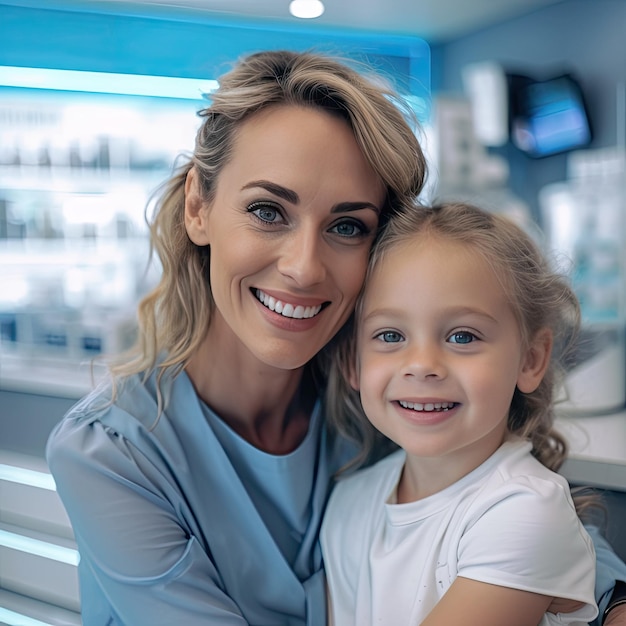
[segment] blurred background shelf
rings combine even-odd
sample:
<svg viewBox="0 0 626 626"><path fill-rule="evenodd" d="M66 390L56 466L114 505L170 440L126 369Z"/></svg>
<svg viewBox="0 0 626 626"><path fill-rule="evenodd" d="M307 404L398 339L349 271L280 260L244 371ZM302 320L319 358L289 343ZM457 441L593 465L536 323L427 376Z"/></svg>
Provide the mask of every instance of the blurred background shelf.
<svg viewBox="0 0 626 626"><path fill-rule="evenodd" d="M60 626L73 626L81 624L77 569L79 558L69 521L55 489L54 482L41 457L0 449L0 623Z"/></svg>

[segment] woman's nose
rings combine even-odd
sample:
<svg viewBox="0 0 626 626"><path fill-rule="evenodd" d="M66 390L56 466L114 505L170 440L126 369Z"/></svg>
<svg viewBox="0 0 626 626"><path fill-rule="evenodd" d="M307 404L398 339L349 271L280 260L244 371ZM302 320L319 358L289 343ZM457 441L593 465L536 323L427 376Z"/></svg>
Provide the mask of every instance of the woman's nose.
<svg viewBox="0 0 626 626"><path fill-rule="evenodd" d="M291 279L300 287L308 287L322 282L326 275L326 266L323 256L322 243L318 232L312 233L305 230L283 241L278 263L278 268L281 273Z"/></svg>

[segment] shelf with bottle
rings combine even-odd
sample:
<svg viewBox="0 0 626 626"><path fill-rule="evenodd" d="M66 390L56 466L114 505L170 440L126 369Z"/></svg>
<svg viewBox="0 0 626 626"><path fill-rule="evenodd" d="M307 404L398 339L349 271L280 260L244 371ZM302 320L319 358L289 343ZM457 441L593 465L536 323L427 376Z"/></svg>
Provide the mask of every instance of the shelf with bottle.
<svg viewBox="0 0 626 626"><path fill-rule="evenodd" d="M83 93L58 93L47 90L0 89L0 190L4 186L37 189L78 184L81 189L89 189L91 183L97 189L108 181L147 180L149 184L167 177L178 156L192 149L199 120L195 114L201 106L200 102L173 100L162 98L143 98Z"/></svg>
<svg viewBox="0 0 626 626"><path fill-rule="evenodd" d="M179 156L191 150L199 121L196 115L200 103L173 101L163 98L136 98L78 93L63 94L40 90L0 90L0 386L26 384L34 388L43 386L49 394L55 380L63 389L81 362L125 348L132 339L137 302L156 281L160 272L157 263L149 265L148 229L145 218L153 194L170 176Z"/></svg>
<svg viewBox="0 0 626 626"><path fill-rule="evenodd" d="M101 238L122 240L135 237L146 237L147 231L145 216L152 195L161 181L124 177L117 180L86 178L82 179L73 177L43 180L37 177L38 188L30 186L33 181L16 179L11 183L3 185L0 177L0 248L3 243L30 240L56 240L65 239L69 241L90 240Z"/></svg>
<svg viewBox="0 0 626 626"><path fill-rule="evenodd" d="M100 355L113 354L128 347L133 340L135 329L135 314L137 302L158 280L160 269L156 262L149 263L149 242L145 235L127 236L127 226L113 223L113 228L119 230L111 236L102 236L110 225L79 224L64 228L68 236L55 238L29 237L0 240L0 388L22 389L26 387L35 392L54 393L54 381L58 383L58 394L68 395L68 383L80 364ZM79 230L87 227L93 237L72 237L72 227ZM73 387L84 389L88 380L77 372Z"/></svg>
<svg viewBox="0 0 626 626"><path fill-rule="evenodd" d="M2 275L0 299L0 388L67 396L70 387L82 396L90 384L84 365L97 357L116 354L130 346L136 335L136 303L156 282L159 272L155 264L146 271L145 264L149 245L145 240L128 240L129 245L120 250L116 241L93 241L81 246L54 245L68 242L38 242L48 244L37 250L37 241L28 240L29 254L0 252L0 265L10 270Z"/></svg>
<svg viewBox="0 0 626 626"><path fill-rule="evenodd" d="M103 169L91 168L83 168L79 169L66 166L56 166L42 167L11 165L0 165L0 190L7 191L24 191L31 192L46 191L56 193L106 193L112 189L119 189L125 187L140 187L150 192L158 187L171 173L171 169L164 167L140 169L116 168Z"/></svg>

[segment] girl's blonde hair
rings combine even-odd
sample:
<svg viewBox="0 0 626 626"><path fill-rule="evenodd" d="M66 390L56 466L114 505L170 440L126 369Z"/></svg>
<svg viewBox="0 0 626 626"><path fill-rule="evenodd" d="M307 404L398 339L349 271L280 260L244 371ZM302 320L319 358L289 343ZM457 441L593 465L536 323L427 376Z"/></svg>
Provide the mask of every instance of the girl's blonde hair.
<svg viewBox="0 0 626 626"><path fill-rule="evenodd" d="M581 321L579 302L566 277L555 273L538 247L526 233L509 219L466 204L452 203L433 207L420 207L412 211L404 211L388 224L372 252L366 282L380 260L398 244L426 237L446 239L472 249L486 261L499 279L518 322L523 342L526 346L541 329L549 329L555 339L549 367L535 392L525 393L515 390L508 418L508 430L532 442L532 454L543 464L554 471L559 469L567 453L566 442L553 427L555 392L565 370L567 356L575 344ZM357 463L372 461L393 446L370 423L363 411L358 394L347 383L347 374L356 362L356 330L361 300L357 305L356 320L351 329L346 328L333 353L326 396L327 414L335 429L360 445L362 451ZM420 283L417 275L416 288Z"/></svg>
<svg viewBox="0 0 626 626"><path fill-rule="evenodd" d="M141 301L138 312L139 334L136 346L110 366L114 379L142 372L146 378L155 368L159 371L159 381L166 370L176 375L182 370L207 333L214 305L209 277L210 249L196 246L189 240L184 223L184 189L186 177L192 167L197 171L201 192L206 203L213 199L220 172L231 157L234 141L243 121L256 112L271 106L290 105L319 108L345 120L349 125L364 156L386 187L387 195L381 218L381 227L397 211L414 203L425 182L426 162L416 135L418 122L408 106L380 77L369 77L342 61L311 52L270 51L253 54L240 60L233 69L220 79L218 90L211 94L211 104L198 114L204 119L197 135L194 152L167 183L155 206L155 213L150 227L151 243L161 262L162 274L157 287Z"/></svg>

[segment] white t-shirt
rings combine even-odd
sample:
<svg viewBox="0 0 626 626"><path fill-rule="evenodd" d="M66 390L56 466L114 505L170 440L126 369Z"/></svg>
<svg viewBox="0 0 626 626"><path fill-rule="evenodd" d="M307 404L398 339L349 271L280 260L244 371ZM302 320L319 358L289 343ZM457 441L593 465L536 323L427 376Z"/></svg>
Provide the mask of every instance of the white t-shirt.
<svg viewBox="0 0 626 626"><path fill-rule="evenodd" d="M581 610L565 614L546 614L540 625L586 624L598 614L594 599L595 557L592 542L577 517L566 480L548 469L531 456L529 442L511 441L505 443L479 467L443 491L416 502L396 505L396 489L405 458L404 451L399 451L375 465L340 481L332 494L323 524L321 537L335 625L417 626L423 620L458 576L484 582L587 603Z"/></svg>

